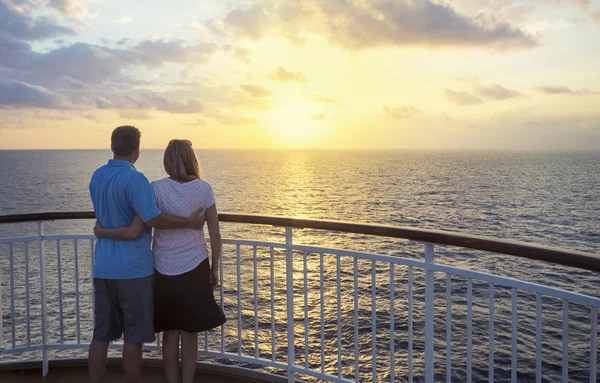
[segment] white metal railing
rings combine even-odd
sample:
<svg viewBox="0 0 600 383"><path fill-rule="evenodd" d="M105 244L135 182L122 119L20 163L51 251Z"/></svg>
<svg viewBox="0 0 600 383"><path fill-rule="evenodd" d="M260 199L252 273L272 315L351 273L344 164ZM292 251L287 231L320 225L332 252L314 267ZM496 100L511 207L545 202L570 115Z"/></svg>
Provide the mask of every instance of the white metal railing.
<svg viewBox="0 0 600 383"><path fill-rule="evenodd" d="M204 346L200 351L201 355L267 367L286 372L290 382L300 375L332 382L414 380L417 374L426 382L464 378L468 383L474 380L474 361L479 372L487 367L487 381L494 382L497 352L510 353L510 363L503 361L512 382L521 381L518 362L526 363L525 373L541 383L543 376L543 296L560 300L560 325L554 315L550 320L561 330L560 349L562 382L575 381L569 375L570 362L576 363L579 378L583 357L589 360L588 380L593 383L598 380L597 325L600 298L529 282L436 263L433 243L423 243L424 260L298 244L293 243L293 228L285 227L285 243L251 240L225 239L219 293L220 305L227 314L228 322L218 330L203 334ZM37 236L0 238L0 245L8 248L7 257L0 260L0 319L0 361L9 361L8 355L40 350L44 376L48 373L49 351L88 348L93 320L92 274L95 237L90 235L45 235L40 221ZM535 294L535 324L526 330L535 332L535 355L519 355L518 294ZM481 346L474 350L474 315L482 313L473 309L474 294L483 291L474 287L474 282L487 282L487 347ZM570 308L574 304L579 312L589 312L589 341L580 329L570 334ZM496 341L497 314L509 313L501 318L511 329L500 331L510 335L510 348L500 350ZM466 279L466 303L457 303L453 289L453 278ZM462 350L462 337L453 332L453 326L462 316L466 309L466 319L457 325L466 327L466 350ZM31 275L30 248L34 243L39 257L38 278ZM473 355L487 349L487 366L482 366ZM144 346L149 351L160 351L160 336L154 344ZM467 363L459 371L452 370L457 358ZM32 298L31 283L37 279L40 283ZM500 289L511 291L504 293L502 303L496 297ZM72 265L65 266L65 253L72 257ZM32 320L40 334L32 338ZM89 242L89 250L80 249L80 242ZM74 272L72 278L65 282L65 271ZM415 306L415 300L423 301L424 311ZM423 327L422 335L416 333L415 323ZM415 274L423 272L423 280L415 281ZM18 245L23 248L22 256L14 253ZM370 304L362 304L368 291ZM586 341L589 354L581 353ZM17 279L22 271L24 276L22 285ZM122 344L115 342L110 348L121 348ZM34 316L31 310L34 305L39 307ZM50 270L56 269L56 283ZM49 300L49 287L55 299ZM3 284L9 288L8 295L2 288ZM66 242L74 246L63 250ZM247 250L252 254L247 257L242 254ZM383 310L377 308L388 301ZM389 326L381 327L385 319ZM361 341L370 336L370 342ZM260 268L267 261L268 267Z"/></svg>

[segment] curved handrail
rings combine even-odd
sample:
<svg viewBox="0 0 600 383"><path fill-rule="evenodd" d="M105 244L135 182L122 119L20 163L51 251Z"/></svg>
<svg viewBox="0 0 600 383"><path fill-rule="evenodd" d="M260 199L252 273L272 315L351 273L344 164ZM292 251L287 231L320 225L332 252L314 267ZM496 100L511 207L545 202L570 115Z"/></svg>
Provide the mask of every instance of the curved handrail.
<svg viewBox="0 0 600 383"><path fill-rule="evenodd" d="M325 230L413 240L422 242L454 246L498 253L574 267L591 271L600 272L600 255L584 252L533 244L526 242L436 230L376 224L368 224L326 220L281 217L246 214L219 213L219 221L226 222L269 225L273 226ZM80 219L95 219L94 211L81 211L79 212L54 212L10 215L0 216L0 223L12 223Z"/></svg>

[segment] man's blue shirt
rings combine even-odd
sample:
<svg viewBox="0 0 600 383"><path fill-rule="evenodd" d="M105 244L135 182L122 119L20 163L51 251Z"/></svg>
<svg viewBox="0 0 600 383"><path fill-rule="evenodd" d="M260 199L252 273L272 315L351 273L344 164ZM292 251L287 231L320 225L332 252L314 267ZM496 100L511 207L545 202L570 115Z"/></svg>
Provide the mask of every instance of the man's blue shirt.
<svg viewBox="0 0 600 383"><path fill-rule="evenodd" d="M124 160L109 160L107 164L97 169L92 176L89 187L92 201L98 222L105 228L113 228L129 225L136 213L145 223L162 213L156 204L152 188L147 178L129 162ZM154 270L152 253L150 249L152 238L151 228L147 227L141 236L134 240L121 241L104 238L98 238L96 245L94 271L94 278L113 279L126 279L146 277L153 274Z"/></svg>

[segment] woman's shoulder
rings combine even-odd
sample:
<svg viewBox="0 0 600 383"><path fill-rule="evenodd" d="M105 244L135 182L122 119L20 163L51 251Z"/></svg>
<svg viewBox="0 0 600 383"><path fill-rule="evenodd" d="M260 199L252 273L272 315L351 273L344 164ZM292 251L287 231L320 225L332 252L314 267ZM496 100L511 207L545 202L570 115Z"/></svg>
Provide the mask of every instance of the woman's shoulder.
<svg viewBox="0 0 600 383"><path fill-rule="evenodd" d="M169 178L167 177L164 178L152 181L151 184L153 186L157 185L161 185L169 181Z"/></svg>
<svg viewBox="0 0 600 383"><path fill-rule="evenodd" d="M211 186L207 181L200 179L196 179L190 182L199 188L210 189L211 187Z"/></svg>

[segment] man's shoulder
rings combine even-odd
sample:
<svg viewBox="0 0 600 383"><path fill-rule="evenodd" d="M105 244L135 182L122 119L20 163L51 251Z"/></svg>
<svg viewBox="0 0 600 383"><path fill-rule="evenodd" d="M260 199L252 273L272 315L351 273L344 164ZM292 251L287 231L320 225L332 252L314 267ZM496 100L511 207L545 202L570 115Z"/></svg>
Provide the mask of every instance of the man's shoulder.
<svg viewBox="0 0 600 383"><path fill-rule="evenodd" d="M133 183L149 183L149 182L145 175L141 172L132 167L112 167L105 164L96 169L92 175L90 183L101 182L107 173L112 173L114 176L114 172L118 172L117 177L108 177L112 180L112 184L115 180L118 183L128 184Z"/></svg>
<svg viewBox="0 0 600 383"><path fill-rule="evenodd" d="M99 167L93 172L90 182L90 184L92 184L98 181L107 171L107 166L106 164Z"/></svg>

